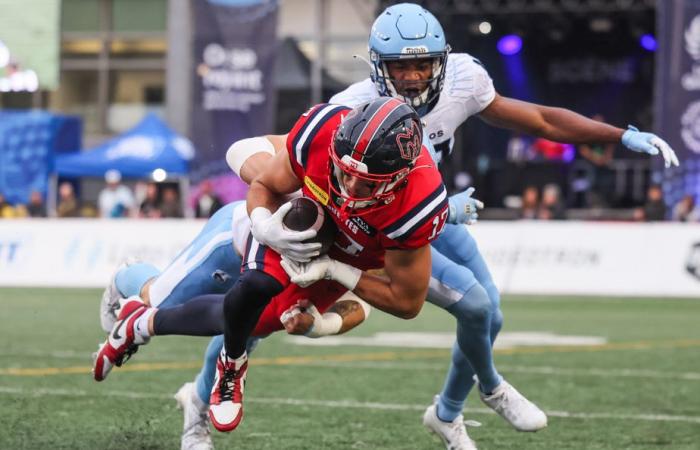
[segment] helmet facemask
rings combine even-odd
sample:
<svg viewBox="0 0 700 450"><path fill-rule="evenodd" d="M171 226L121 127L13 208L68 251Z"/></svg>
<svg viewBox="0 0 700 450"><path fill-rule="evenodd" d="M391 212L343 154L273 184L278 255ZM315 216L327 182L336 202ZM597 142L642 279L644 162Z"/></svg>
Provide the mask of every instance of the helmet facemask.
<svg viewBox="0 0 700 450"><path fill-rule="evenodd" d="M389 204L394 198L395 192L402 187L411 168L403 168L395 172L387 174L369 174L365 164L352 158L348 154L339 158L331 145L330 153L331 165L329 172L329 186L338 204L342 216L360 216L378 209ZM347 191L344 181L344 176L350 176L373 185L368 195L355 196Z"/></svg>
<svg viewBox="0 0 700 450"><path fill-rule="evenodd" d="M370 51L371 67L372 65L371 76L380 95L393 97L405 102L416 109L431 103L438 97L443 87L446 70L445 69L448 55L450 48L448 44L444 52L437 52L433 54L424 54L414 57L406 57L406 55L381 55L373 50ZM426 87L419 95L411 97L400 94L396 86L399 83L405 82L390 77L389 72L388 63L393 61L411 59L427 59L432 58L432 73L430 78L422 82L427 83Z"/></svg>

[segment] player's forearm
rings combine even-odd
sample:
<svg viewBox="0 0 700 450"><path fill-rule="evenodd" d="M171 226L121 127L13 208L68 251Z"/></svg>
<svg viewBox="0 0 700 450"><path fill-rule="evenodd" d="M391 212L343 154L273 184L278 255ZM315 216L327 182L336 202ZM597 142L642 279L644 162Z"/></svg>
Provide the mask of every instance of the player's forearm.
<svg viewBox="0 0 700 450"><path fill-rule="evenodd" d="M328 309L327 313L334 313L340 316L342 320L342 323L340 329L336 334L342 334L356 327L366 320L369 312L369 305L363 304L356 300L339 300Z"/></svg>
<svg viewBox="0 0 700 450"><path fill-rule="evenodd" d="M569 110L561 108L538 106L538 109L544 121L544 125L534 134L558 142L577 144L588 143L615 143L620 142L624 130L602 122L591 119Z"/></svg>
<svg viewBox="0 0 700 450"><path fill-rule="evenodd" d="M427 294L428 286L420 287L411 286L410 290L405 288L408 286L400 286L397 282L392 283L390 279L371 274L367 272L363 272L353 292L372 306L394 316L404 319L411 319L417 316L421 309Z"/></svg>
<svg viewBox="0 0 700 450"><path fill-rule="evenodd" d="M276 193L271 190L262 182L256 178L251 184L246 197L246 204L248 215L250 215L252 211L258 207L262 207L272 212L276 211L280 204L284 203L284 197L280 194Z"/></svg>

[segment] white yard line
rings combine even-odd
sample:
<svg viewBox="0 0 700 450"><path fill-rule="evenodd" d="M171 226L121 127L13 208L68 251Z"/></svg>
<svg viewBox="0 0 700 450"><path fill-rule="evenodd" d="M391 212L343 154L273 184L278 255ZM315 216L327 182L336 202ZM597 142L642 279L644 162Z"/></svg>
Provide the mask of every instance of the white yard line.
<svg viewBox="0 0 700 450"><path fill-rule="evenodd" d="M323 400L280 398L248 398L247 402L277 405L309 406L333 408L377 410L412 411L422 411L427 407L423 404L402 404L367 402L359 402L348 400ZM174 397L169 394L101 390L97 392L91 392L83 390L61 389L28 389L0 386L0 395L12 395L29 397L52 396L85 397L116 397L136 399L153 399L170 400ZM551 417L602 420L625 420L655 422L683 422L700 424L700 416L691 416L656 414L629 414L572 412L564 411L546 411L547 415ZM466 414L494 414L490 409L482 408L466 408Z"/></svg>

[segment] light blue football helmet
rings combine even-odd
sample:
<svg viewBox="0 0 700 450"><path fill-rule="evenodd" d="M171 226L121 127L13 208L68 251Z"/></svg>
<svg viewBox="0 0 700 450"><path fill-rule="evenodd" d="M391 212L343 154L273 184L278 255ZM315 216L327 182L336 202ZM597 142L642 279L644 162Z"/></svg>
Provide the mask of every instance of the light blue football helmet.
<svg viewBox="0 0 700 450"><path fill-rule="evenodd" d="M444 82L446 61L450 48L446 41L442 27L436 18L428 11L419 5L408 3L403 3L388 7L378 17L371 28L368 46L371 70L371 78L375 84L380 95L395 97L416 108L428 105L439 96ZM399 94L385 64L389 61L410 58L433 58L432 76L428 81L428 87L416 97L406 97Z"/></svg>

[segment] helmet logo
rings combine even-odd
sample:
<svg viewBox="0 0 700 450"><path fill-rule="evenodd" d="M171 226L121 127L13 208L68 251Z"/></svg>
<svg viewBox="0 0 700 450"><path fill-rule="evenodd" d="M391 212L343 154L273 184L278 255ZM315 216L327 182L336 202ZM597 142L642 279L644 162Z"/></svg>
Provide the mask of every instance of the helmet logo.
<svg viewBox="0 0 700 450"><path fill-rule="evenodd" d="M425 46L416 46L412 47L403 47L401 51L401 54L421 54L428 53L428 48Z"/></svg>
<svg viewBox="0 0 700 450"><path fill-rule="evenodd" d="M396 141L400 151L401 157L407 160L412 161L416 159L419 156L422 145L422 136L416 122L412 121L412 127L403 133L398 133L396 136Z"/></svg>

